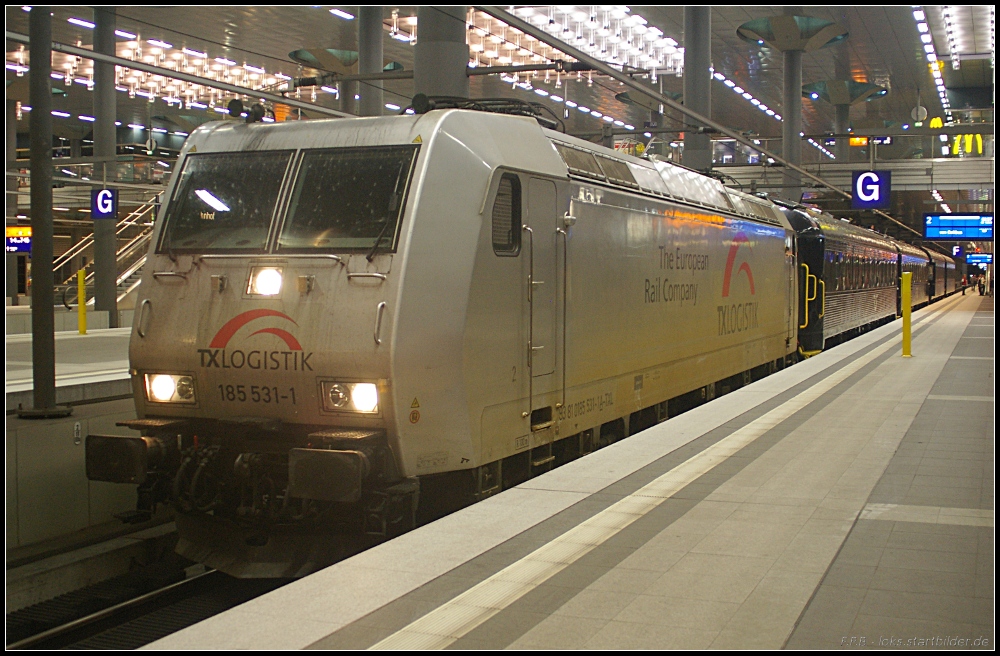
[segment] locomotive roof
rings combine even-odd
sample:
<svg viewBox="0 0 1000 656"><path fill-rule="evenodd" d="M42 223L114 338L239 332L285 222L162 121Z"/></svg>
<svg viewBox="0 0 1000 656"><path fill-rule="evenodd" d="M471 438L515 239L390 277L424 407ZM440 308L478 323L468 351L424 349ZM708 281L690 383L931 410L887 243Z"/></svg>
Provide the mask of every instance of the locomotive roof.
<svg viewBox="0 0 1000 656"><path fill-rule="evenodd" d="M720 181L690 169L667 162L645 160L562 133L542 128L533 118L459 109L432 110L424 114L246 124L238 121L216 121L197 128L189 137L181 154L212 152L238 152L258 150L289 150L310 148L358 147L394 144L429 143L437 133L445 133L464 142L492 168L506 165L559 177L581 172L570 169L552 147L554 143L623 164L632 175L624 174L629 180L601 176L592 176L607 184L748 217L788 228L787 219L774 205L764 200L726 188Z"/></svg>

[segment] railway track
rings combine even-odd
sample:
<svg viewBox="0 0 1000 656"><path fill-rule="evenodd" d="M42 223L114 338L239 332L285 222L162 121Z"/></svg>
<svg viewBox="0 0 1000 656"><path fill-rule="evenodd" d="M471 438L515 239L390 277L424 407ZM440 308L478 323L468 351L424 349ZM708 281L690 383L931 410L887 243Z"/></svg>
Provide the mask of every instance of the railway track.
<svg viewBox="0 0 1000 656"><path fill-rule="evenodd" d="M292 579L237 579L213 570L188 575L182 570L173 574L162 573L160 577L174 580L121 601L116 600L125 590L136 589L136 583L122 576L119 580L93 586L7 615L7 649L135 649L284 585ZM102 605L98 610L84 611Z"/></svg>

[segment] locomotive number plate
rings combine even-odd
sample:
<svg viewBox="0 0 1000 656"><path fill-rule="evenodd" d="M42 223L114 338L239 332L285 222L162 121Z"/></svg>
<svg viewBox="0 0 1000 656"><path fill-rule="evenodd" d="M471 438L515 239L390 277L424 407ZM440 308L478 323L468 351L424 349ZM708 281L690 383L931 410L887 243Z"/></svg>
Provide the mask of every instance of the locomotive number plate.
<svg viewBox="0 0 1000 656"><path fill-rule="evenodd" d="M281 388L277 386L239 385L220 385L218 387L221 400L225 402L276 404L284 403L294 405L296 404L296 395L294 387Z"/></svg>

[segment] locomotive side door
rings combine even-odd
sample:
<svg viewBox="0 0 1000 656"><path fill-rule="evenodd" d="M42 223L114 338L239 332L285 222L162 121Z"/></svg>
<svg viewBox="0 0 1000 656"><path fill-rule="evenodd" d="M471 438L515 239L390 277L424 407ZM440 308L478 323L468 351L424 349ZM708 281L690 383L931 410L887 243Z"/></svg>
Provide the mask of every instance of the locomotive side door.
<svg viewBox="0 0 1000 656"><path fill-rule="evenodd" d="M557 225L556 188L554 182L531 177L528 185L527 206L527 215L522 243L528 245L526 263L528 283L529 346L527 363L533 380L534 393L548 392L552 386L551 378L556 366L556 338L557 264ZM533 409L536 402L532 399Z"/></svg>

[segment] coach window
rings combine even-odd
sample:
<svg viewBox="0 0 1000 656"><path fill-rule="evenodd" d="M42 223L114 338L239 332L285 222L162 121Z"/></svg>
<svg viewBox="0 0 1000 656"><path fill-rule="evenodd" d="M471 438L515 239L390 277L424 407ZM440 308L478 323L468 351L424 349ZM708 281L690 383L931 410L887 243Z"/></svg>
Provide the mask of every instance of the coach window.
<svg viewBox="0 0 1000 656"><path fill-rule="evenodd" d="M492 241L495 254L499 256L517 256L520 249L522 223L521 210L521 185L519 177L515 174L505 173L501 177L493 207L492 216Z"/></svg>

